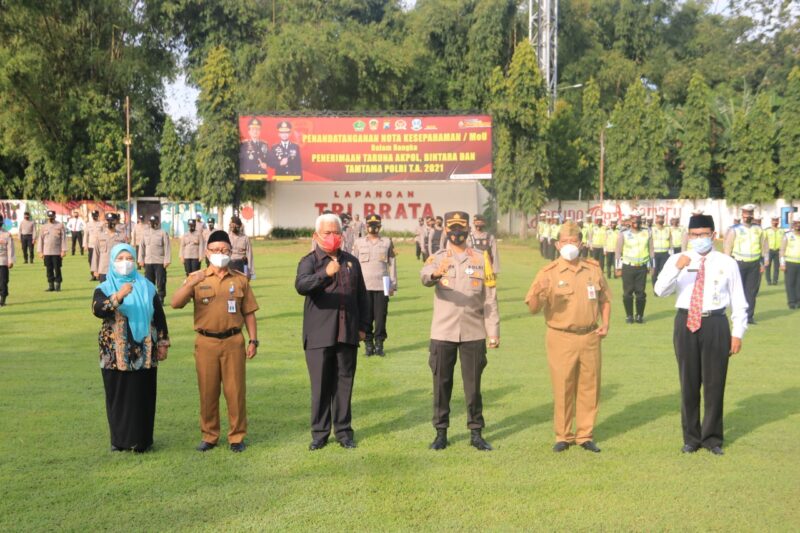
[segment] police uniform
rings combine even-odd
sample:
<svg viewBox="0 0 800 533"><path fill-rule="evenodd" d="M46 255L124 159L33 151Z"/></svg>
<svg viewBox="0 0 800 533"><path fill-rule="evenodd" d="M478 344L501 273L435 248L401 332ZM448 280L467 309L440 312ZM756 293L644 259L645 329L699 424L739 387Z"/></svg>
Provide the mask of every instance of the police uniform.
<svg viewBox="0 0 800 533"><path fill-rule="evenodd" d="M485 251L488 252L492 263L492 268L495 276L500 273L500 263L496 239L494 235L485 231L479 231L473 226L467 241L468 246L481 252ZM474 222L481 221L486 221L482 215L476 215L472 218Z"/></svg>
<svg viewBox="0 0 800 533"><path fill-rule="evenodd" d="M181 237L180 246L180 251L179 256L184 265L185 271L187 277L190 273L200 269L200 258L204 255L205 247L203 237L200 231L197 231L195 224L189 226L190 230Z"/></svg>
<svg viewBox="0 0 800 533"><path fill-rule="evenodd" d="M446 235L443 227L435 224L429 230L428 246L427 251L429 256L433 255L446 246Z"/></svg>
<svg viewBox="0 0 800 533"><path fill-rule="evenodd" d="M779 257L781 269L785 271L785 288L787 296L787 302L790 309L800 309L800 213L794 213L792 217L792 230L784 234L779 253Z"/></svg>
<svg viewBox="0 0 800 533"><path fill-rule="evenodd" d="M35 255L34 249L34 245L36 230L36 225L34 221L30 219L30 215L26 212L25 214L29 215L29 218L25 218L20 222L19 227L20 241L23 253L24 261L26 263L33 263Z"/></svg>
<svg viewBox="0 0 800 533"><path fill-rule="evenodd" d="M248 278L252 278L254 271L253 253L251 245L250 239L245 233L239 219L239 233L230 232L229 235L231 243L231 248L232 252L231 257L230 268L237 270L245 274Z"/></svg>
<svg viewBox="0 0 800 533"><path fill-rule="evenodd" d="M143 234L142 239L138 247L138 256L140 264L144 265L145 273L145 277L151 281L156 287L159 295L163 301L166 295L166 283L167 273L166 269L171 261L171 244L169 236L160 226L158 217L150 216L151 228ZM156 227L151 227L155 225L159 225Z"/></svg>
<svg viewBox="0 0 800 533"><path fill-rule="evenodd" d="M347 213L342 213L340 217L342 228L342 239L341 250L353 254L353 246L357 237L356 231L352 223L352 217Z"/></svg>
<svg viewBox="0 0 800 533"><path fill-rule="evenodd" d="M419 260L423 258L422 251L423 237L425 230L424 220L420 219L418 222L418 226L415 230L415 240L414 238L415 246L415 251L416 259Z"/></svg>
<svg viewBox="0 0 800 533"><path fill-rule="evenodd" d="M93 246L94 252L92 260L91 270L101 282L105 281L109 266L110 256L110 251L116 244L128 242L126 234L117 227L118 217L112 213L106 213L106 227L104 227L95 235Z"/></svg>
<svg viewBox="0 0 800 533"><path fill-rule="evenodd" d="M430 256L429 249L429 242L431 237L432 227L432 223L430 226L427 222L431 220L429 217L425 222L425 225L422 231L422 257L423 261L427 261L428 257Z"/></svg>
<svg viewBox="0 0 800 533"><path fill-rule="evenodd" d="M9 270L14 267L15 259L15 249L13 237L3 226L3 217L0 215L0 307L5 306L8 294Z"/></svg>
<svg viewBox="0 0 800 533"><path fill-rule="evenodd" d="M761 280L761 274L764 268L769 266L769 251L766 235L761 227L745 220L744 215L742 223L729 229L724 240L724 253L733 257L738 265L748 305L748 323L754 324L754 314L757 296ZM752 213L756 206L748 204L742 207L742 211ZM761 261L765 262L763 267Z"/></svg>
<svg viewBox="0 0 800 533"><path fill-rule="evenodd" d="M248 122L248 129L257 127L258 131L255 137L251 132L251 138L244 142L240 143L240 152L239 156L240 168L240 174L267 174L266 167L269 161L269 150L268 145L259 139L261 123L259 119L254 117Z"/></svg>
<svg viewBox="0 0 800 533"><path fill-rule="evenodd" d="M588 244L590 248L592 258L597 261L601 268L602 269L604 258L604 251L607 234L607 228L602 225L602 218L598 217L597 222L592 228L588 235Z"/></svg>
<svg viewBox="0 0 800 533"><path fill-rule="evenodd" d="M558 253L554 244L558 241L558 237L561 225L557 217L552 217L549 225L548 246L548 254L547 258L551 260L555 260Z"/></svg>
<svg viewBox="0 0 800 533"><path fill-rule="evenodd" d="M140 214L138 222L134 225L133 230L131 237L131 243L136 249L140 245L143 240L146 233L150 230L150 226L145 222L143 215Z"/></svg>
<svg viewBox="0 0 800 533"><path fill-rule="evenodd" d="M48 217L53 220L43 225L40 228L38 240L38 253L43 256L47 274L48 287L47 291L60 291L60 287L62 282L62 275L61 270L63 257L67 252L66 230L63 224L54 220L55 214L53 211L48 211Z"/></svg>
<svg viewBox="0 0 800 533"><path fill-rule="evenodd" d="M435 287L431 332L429 365L433 374L433 425L437 430L437 439L431 446L435 449L441 449L447 446L446 432L449 425L450 401L452 393L454 369L458 353L460 353L462 377L467 407L467 425L472 431L472 445L480 449L492 449L482 440L481 431L485 424L482 411L481 376L487 363L486 352L486 336L490 337L490 346L496 346L499 340L499 327L500 323L496 293L486 289L496 284L488 252L481 252L467 247L460 253L451 245L428 258L420 273L421 283L427 287ZM445 214L445 223L449 232L462 227L464 233L468 233L469 217L465 212L456 211ZM436 274L443 268L447 269L442 276ZM443 442L444 446L436 446Z"/></svg>
<svg viewBox="0 0 800 533"><path fill-rule="evenodd" d="M580 223L581 234L580 257L584 258L588 257L589 253L590 244L589 237L594 227L589 216L588 215L584 221Z"/></svg>
<svg viewBox="0 0 800 533"><path fill-rule="evenodd" d="M653 245L653 269L652 282L654 287L658 276L667 260L671 254L674 245L672 241L672 232L670 227L666 227L663 223L658 223L650 229Z"/></svg>
<svg viewBox="0 0 800 533"><path fill-rule="evenodd" d="M396 259L392 238L380 236L375 232L376 237L367 236L356 239L353 248L353 255L359 260L367 293L367 312L366 320L369 325L365 333L365 355L384 355L384 342L388 335L386 329L386 324L388 313L389 296L384 293L384 278L389 277L390 289L393 292L397 290L397 282ZM380 229L381 219L380 215L372 214L367 219L367 227Z"/></svg>
<svg viewBox="0 0 800 533"><path fill-rule="evenodd" d="M679 220L676 216L672 220L673 224L670 227L670 235L673 254L677 254L686 250L686 229L678 224Z"/></svg>
<svg viewBox="0 0 800 533"><path fill-rule="evenodd" d="M94 243L96 235L103 229L103 222L99 220L98 221L99 211L94 210L91 215L92 219L87 222L84 234L84 248L88 250L87 258L90 269L90 281L95 280L94 276L91 269L94 252Z"/></svg>
<svg viewBox="0 0 800 533"><path fill-rule="evenodd" d="M546 217L544 213L540 213L537 223L537 236L539 243L540 254L544 259L546 256L546 236L548 233L548 228L547 221Z"/></svg>
<svg viewBox="0 0 800 533"><path fill-rule="evenodd" d="M278 142L270 150L270 166L274 168L276 176L302 176L302 168L300 150L298 145L287 140ZM291 133L291 124L287 121L281 121L278 125L278 129L279 133Z"/></svg>
<svg viewBox="0 0 800 533"><path fill-rule="evenodd" d="M783 228L779 227L780 216L773 216L772 221L773 225L764 230L766 236L768 251L769 263L770 267L766 269L766 277L768 285L777 285L779 281L780 251L781 245L785 232Z"/></svg>
<svg viewBox="0 0 800 533"><path fill-rule="evenodd" d="M614 227L610 227L606 229L606 235L604 247L606 277L616 279L616 260L616 246L620 231L616 226L616 219L613 219Z"/></svg>
<svg viewBox="0 0 800 533"><path fill-rule="evenodd" d="M202 235L203 243L207 243L211 233L213 233L215 230L213 226L215 225L215 221L213 218L209 218L206 225L203 226ZM206 266L209 266L209 261L206 257L205 262Z"/></svg>
<svg viewBox="0 0 800 533"><path fill-rule="evenodd" d="M556 444L555 451L563 451L569 445L575 443L593 451L600 451L588 443L594 440L593 430L598 410L600 395L601 357L601 335L596 333L601 322L603 306L611 302L611 294L599 263L593 259L579 259L574 263L560 258L546 266L538 272L525 298L525 302L533 313L543 310L547 326L546 343L554 400L554 428ZM544 283L546 288L540 291Z"/></svg>
<svg viewBox="0 0 800 533"><path fill-rule="evenodd" d="M642 323L646 302L646 288L648 271L652 264L653 254L653 240L648 229L640 227L637 231L632 228L619 233L615 252L617 265L617 270L621 270L623 291L623 302L626 314L626 322L631 323L635 322ZM636 217L641 223L641 216ZM635 304L635 317L634 314L634 302Z"/></svg>

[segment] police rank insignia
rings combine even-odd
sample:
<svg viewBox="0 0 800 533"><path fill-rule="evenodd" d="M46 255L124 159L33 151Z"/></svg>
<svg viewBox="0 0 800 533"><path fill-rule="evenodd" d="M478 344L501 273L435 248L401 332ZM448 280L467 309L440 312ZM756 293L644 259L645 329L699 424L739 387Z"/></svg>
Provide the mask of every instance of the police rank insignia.
<svg viewBox="0 0 800 533"><path fill-rule="evenodd" d="M445 278L444 277L441 281L442 285L445 286L449 286L449 279Z"/></svg>

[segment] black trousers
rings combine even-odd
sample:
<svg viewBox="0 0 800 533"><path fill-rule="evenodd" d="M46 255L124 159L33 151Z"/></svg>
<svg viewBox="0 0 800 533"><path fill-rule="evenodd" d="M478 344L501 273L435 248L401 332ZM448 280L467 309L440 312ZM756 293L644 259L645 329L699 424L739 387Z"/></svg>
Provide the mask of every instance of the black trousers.
<svg viewBox="0 0 800 533"><path fill-rule="evenodd" d="M760 261L753 261L747 262L741 261L737 261L742 281L744 294L748 304L747 314L749 322L753 320L756 303L756 297L760 287L761 277L761 273L760 269L761 265Z"/></svg>
<svg viewBox="0 0 800 533"><path fill-rule="evenodd" d="M163 302L166 294L166 269L163 264L145 264L145 277L156 285L158 294Z"/></svg>
<svg viewBox="0 0 800 533"><path fill-rule="evenodd" d="M92 259L93 257L94 249L93 247L89 247L88 250L88 262L91 268Z"/></svg>
<svg viewBox="0 0 800 533"><path fill-rule="evenodd" d="M333 346L305 350L306 359L311 385L311 431L313 439L327 439L331 432L331 424L333 423L336 439L340 441L353 438L351 403L357 360L357 346L340 343Z"/></svg>
<svg viewBox="0 0 800 533"><path fill-rule="evenodd" d="M20 238L21 244L24 260L27 264L28 261L33 262L35 257L34 247L33 240L33 235L29 234L30 235L21 235Z"/></svg>
<svg viewBox="0 0 800 533"><path fill-rule="evenodd" d="M622 271L623 300L626 316L632 316L634 313L634 300L635 304L636 315L643 315L646 302L646 293L645 291L648 269L647 265L637 266L622 264Z"/></svg>
<svg viewBox="0 0 800 533"><path fill-rule="evenodd" d="M596 260L601 266L601 270L602 268L604 257L604 250L602 247L596 248L598 247L593 247L591 250L591 254L592 258Z"/></svg>
<svg viewBox="0 0 800 533"><path fill-rule="evenodd" d="M421 257L422 253L421 246L419 242L416 242L415 245L415 250L416 258L419 260Z"/></svg>
<svg viewBox="0 0 800 533"><path fill-rule="evenodd" d="M229 268L235 270L245 273L245 266L247 265L247 261L245 259L239 260L234 260L232 259L229 264Z"/></svg>
<svg viewBox="0 0 800 533"><path fill-rule="evenodd" d="M83 242L83 231L72 231L71 250L71 255L75 255L76 241L80 249L81 256L84 254Z"/></svg>
<svg viewBox="0 0 800 533"><path fill-rule="evenodd" d="M467 425L469 429L482 429L485 425L482 410L481 379L482 373L487 364L485 339L473 341L459 342L444 341L431 339L429 365L433 374L433 426L438 429L449 428L450 403L453 386L454 369L458 352L461 358L461 369L465 400L467 407Z"/></svg>
<svg viewBox="0 0 800 533"><path fill-rule="evenodd" d="M377 340L382 341L387 338L386 325L388 310L389 297L385 296L383 290L379 291L367 291L367 321L369 324L366 331L366 340Z"/></svg>
<svg viewBox="0 0 800 533"><path fill-rule="evenodd" d="M654 252L654 271L652 277L652 281L654 287L658 277L658 276L669 258L669 252Z"/></svg>
<svg viewBox="0 0 800 533"><path fill-rule="evenodd" d="M549 259L553 260L557 259L559 253L555 246L557 239L550 239L549 242Z"/></svg>
<svg viewBox="0 0 800 533"><path fill-rule="evenodd" d="M61 283L62 279L61 266L62 268L62 257L59 255L44 255L44 263L46 268L47 280L49 284L54 282Z"/></svg>
<svg viewBox="0 0 800 533"><path fill-rule="evenodd" d="M778 284L779 279L780 265L779 250L769 250L769 257L770 265L765 268L766 273L766 277L768 284L773 285Z"/></svg>
<svg viewBox="0 0 800 533"><path fill-rule="evenodd" d="M184 266L185 272L187 276L191 273L200 270L201 266L199 259L192 259L188 258L184 260Z"/></svg>
<svg viewBox="0 0 800 533"><path fill-rule="evenodd" d="M684 444L709 448L723 445L723 400L729 359L731 336L728 320L724 314L711 316L703 318L699 330L693 334L686 326L688 315L687 311L679 311L675 317L673 341L678 365L681 390L681 413ZM702 423L700 419L700 388L703 388L704 413Z"/></svg>
<svg viewBox="0 0 800 533"><path fill-rule="evenodd" d="M605 251L605 263L606 277L609 279L616 279L616 272L615 268L616 258L616 252Z"/></svg>
<svg viewBox="0 0 800 533"><path fill-rule="evenodd" d="M8 266L0 266L0 297L7 297L8 295L9 269Z"/></svg>
<svg viewBox="0 0 800 533"><path fill-rule="evenodd" d="M673 254L680 254L681 252L681 247L673 247Z"/></svg>
<svg viewBox="0 0 800 533"><path fill-rule="evenodd" d="M787 302L790 308L800 308L800 263L791 262L787 261L785 264L785 286L787 297Z"/></svg>

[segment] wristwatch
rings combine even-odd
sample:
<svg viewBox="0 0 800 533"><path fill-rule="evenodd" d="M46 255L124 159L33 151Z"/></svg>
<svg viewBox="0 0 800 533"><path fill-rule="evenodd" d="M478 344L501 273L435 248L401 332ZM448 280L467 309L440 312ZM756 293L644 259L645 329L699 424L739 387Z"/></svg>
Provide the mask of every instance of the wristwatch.
<svg viewBox="0 0 800 533"><path fill-rule="evenodd" d="M249 344L255 345L256 348L258 348L260 343L259 340L255 339L250 339Z"/></svg>

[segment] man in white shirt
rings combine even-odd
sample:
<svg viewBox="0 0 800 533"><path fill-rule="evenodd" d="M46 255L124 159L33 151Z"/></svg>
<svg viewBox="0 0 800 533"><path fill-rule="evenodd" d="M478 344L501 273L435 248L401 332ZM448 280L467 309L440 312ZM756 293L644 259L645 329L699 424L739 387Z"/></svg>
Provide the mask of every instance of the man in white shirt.
<svg viewBox="0 0 800 533"><path fill-rule="evenodd" d="M84 255L84 250L83 237L85 227L85 223L79 215L78 211L73 211L72 216L67 223L67 228L71 234L71 255L75 256L76 241L80 249L81 255Z"/></svg>
<svg viewBox="0 0 800 533"><path fill-rule="evenodd" d="M708 215L695 215L690 218L688 233L688 251L670 257L658 277L655 287L656 296L666 296L677 291L673 341L678 364L681 387L681 409L684 444L682 451L691 454L703 446L715 455L723 455L723 400L729 357L739 352L743 335L747 327L747 303L738 266L734 258L713 250L715 230L713 218ZM700 390L702 385L704 400L704 415L701 425L700 412ZM729 325L725 312L727 307L731 307L731 324Z"/></svg>

